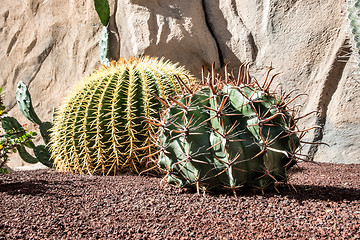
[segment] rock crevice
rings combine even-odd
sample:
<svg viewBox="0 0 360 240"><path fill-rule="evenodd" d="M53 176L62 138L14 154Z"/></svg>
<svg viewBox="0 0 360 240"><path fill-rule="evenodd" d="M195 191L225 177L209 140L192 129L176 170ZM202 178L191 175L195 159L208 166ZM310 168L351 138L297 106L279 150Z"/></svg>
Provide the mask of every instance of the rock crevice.
<svg viewBox="0 0 360 240"><path fill-rule="evenodd" d="M317 112L318 111L315 122L315 125L321 127L314 130L313 142L319 143L323 140L324 134L324 129L326 122L328 112L331 112L331 109L329 109L329 105L337 89L341 79L346 65L350 58L351 48L345 43L348 41L343 33L343 35L339 37L336 46L328 64L328 72L326 75L318 102ZM319 146L318 144L314 144L309 148L308 155L308 160L314 160L315 154L317 153ZM339 61L340 57L343 60Z"/></svg>
<svg viewBox="0 0 360 240"><path fill-rule="evenodd" d="M202 0L201 3L203 8L205 20L206 25L209 31L215 42L215 43L217 50L217 54L218 52L220 66L221 68L224 67L225 63L222 50L221 50L219 42L217 39L213 29L209 20L208 12L206 4L206 0Z"/></svg>

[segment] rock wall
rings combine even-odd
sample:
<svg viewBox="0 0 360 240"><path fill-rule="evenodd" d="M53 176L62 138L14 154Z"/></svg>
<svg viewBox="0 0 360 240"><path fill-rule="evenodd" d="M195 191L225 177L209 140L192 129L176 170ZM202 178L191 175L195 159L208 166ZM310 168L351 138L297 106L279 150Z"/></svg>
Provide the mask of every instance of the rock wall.
<svg viewBox="0 0 360 240"><path fill-rule="evenodd" d="M59 106L68 89L83 76L89 73L98 66L98 35L101 28L92 1L29 0L17 1L3 0L0 10L0 64L3 68L0 72L0 86L4 87L4 101L12 116L16 116L20 123L30 123L21 114L16 106L15 91L18 81L23 81L29 86L35 110L43 121L51 120L53 108ZM14 154L8 166L13 167L24 165L22 161Z"/></svg>
<svg viewBox="0 0 360 240"><path fill-rule="evenodd" d="M298 98L296 104L302 104L301 113L318 112L301 121L303 126L319 125L321 128L308 135L308 141L324 141L330 146L314 145L303 150L304 155L309 152L313 160L320 161L346 163L360 163L360 116L359 112L360 102L359 80L353 73L356 69L348 42L349 37L345 13L345 0L310 0L306 1L294 0L195 0L189 1L167 0L111 0L110 41L110 58L114 58L144 55L161 56L184 65L196 75L200 75L202 65L209 67L214 61L220 72L228 61L230 67L238 67L241 63L251 61L251 74L259 80L263 79L266 67L272 64L276 72L282 72L275 80L285 90L298 89L308 95ZM52 108L59 106L68 89L83 76L88 74L99 65L97 43L101 25L93 7L93 1L28 0L15 3L6 0L0 12L0 46L3 56L0 60L3 69L0 73L1 83L6 93L5 102L10 109L10 113L25 122L15 105L14 90L17 82L21 80L28 84L39 116L48 121L51 117Z"/></svg>

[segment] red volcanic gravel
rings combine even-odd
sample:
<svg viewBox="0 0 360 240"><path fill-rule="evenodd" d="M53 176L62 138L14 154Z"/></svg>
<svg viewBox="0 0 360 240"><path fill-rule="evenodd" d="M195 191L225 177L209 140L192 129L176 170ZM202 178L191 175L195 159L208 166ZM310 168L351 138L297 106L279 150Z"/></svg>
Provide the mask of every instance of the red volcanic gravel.
<svg viewBox="0 0 360 240"><path fill-rule="evenodd" d="M77 175L46 170L14 172L0 176L0 239L360 239L360 164L340 165L325 163L318 165L300 162L292 171L290 182L297 191L286 185L278 186L279 194L274 190L268 190L264 194L247 192L239 193L237 198L230 194L209 194L199 196L189 191L182 191L169 187L160 187L161 179L147 176L122 176L108 177Z"/></svg>

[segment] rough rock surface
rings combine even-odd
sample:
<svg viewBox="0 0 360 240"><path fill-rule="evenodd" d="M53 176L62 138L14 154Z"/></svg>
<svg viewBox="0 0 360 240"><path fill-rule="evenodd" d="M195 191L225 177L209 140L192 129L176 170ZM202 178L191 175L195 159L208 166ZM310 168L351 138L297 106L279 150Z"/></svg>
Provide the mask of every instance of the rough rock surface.
<svg viewBox="0 0 360 240"><path fill-rule="evenodd" d="M219 68L223 68L226 63L230 61L230 67L235 67L244 62L252 61L252 73L259 80L263 79L265 67L271 64L275 68L274 72L283 72L274 80L288 91L295 88L308 95L298 99L296 103L303 105L301 113L317 111L301 123L305 126L319 125L324 127L307 136L309 141L324 141L330 146L315 145L304 150L304 154L309 151L314 161L350 163L360 163L360 110L360 82L353 74L355 66L348 43L349 36L345 14L345 0L311 0L307 1L291 0L233 0L229 1L209 0L180 1L174 0L154 0L148 1L132 0L110 1L112 15L109 27L110 29L111 58L145 55L161 56L184 65L196 75L200 73L201 65L210 66L214 61ZM51 120L52 108L59 106L68 89L83 76L88 74L99 65L97 43L101 25L94 10L92 1L28 0L15 3L9 0L5 0L4 6L0 11L0 48L3 55L0 61L2 67L0 84L5 90L5 102L10 109L15 105L14 89L18 81L22 80L29 85L37 111L42 119ZM14 116L18 116L22 122L26 122L16 108L9 112Z"/></svg>
<svg viewBox="0 0 360 240"><path fill-rule="evenodd" d="M98 66L98 35L101 28L94 10L92 1L45 1L34 0L16 1L4 0L0 12L0 51L2 55L0 61L2 68L0 72L0 86L4 86L4 101L12 116L16 116L21 124L30 123L21 114L16 105L15 91L18 81L23 81L29 86L35 110L43 121L51 121L53 108L59 106L68 89L83 76L89 73ZM22 161L13 156L15 161L8 164L12 167L23 165Z"/></svg>

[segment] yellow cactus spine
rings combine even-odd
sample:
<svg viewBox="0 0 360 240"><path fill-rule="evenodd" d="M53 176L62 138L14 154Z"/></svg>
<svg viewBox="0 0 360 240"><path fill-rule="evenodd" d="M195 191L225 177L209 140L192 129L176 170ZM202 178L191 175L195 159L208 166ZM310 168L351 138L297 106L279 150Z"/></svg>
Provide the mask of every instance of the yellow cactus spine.
<svg viewBox="0 0 360 240"><path fill-rule="evenodd" d="M147 118L158 118L159 112L162 106L153 94L165 98L175 94L181 90L176 77L187 83L194 80L185 69L162 59L143 57L139 58L122 59L117 62L113 62L108 68L104 66L83 80L67 98L57 112L51 135L51 148L55 166L58 170L72 172L80 174L113 175L125 172L138 173L154 166L153 161L144 157L154 155L155 151L151 144L150 136L156 131L155 126L143 121Z"/></svg>

